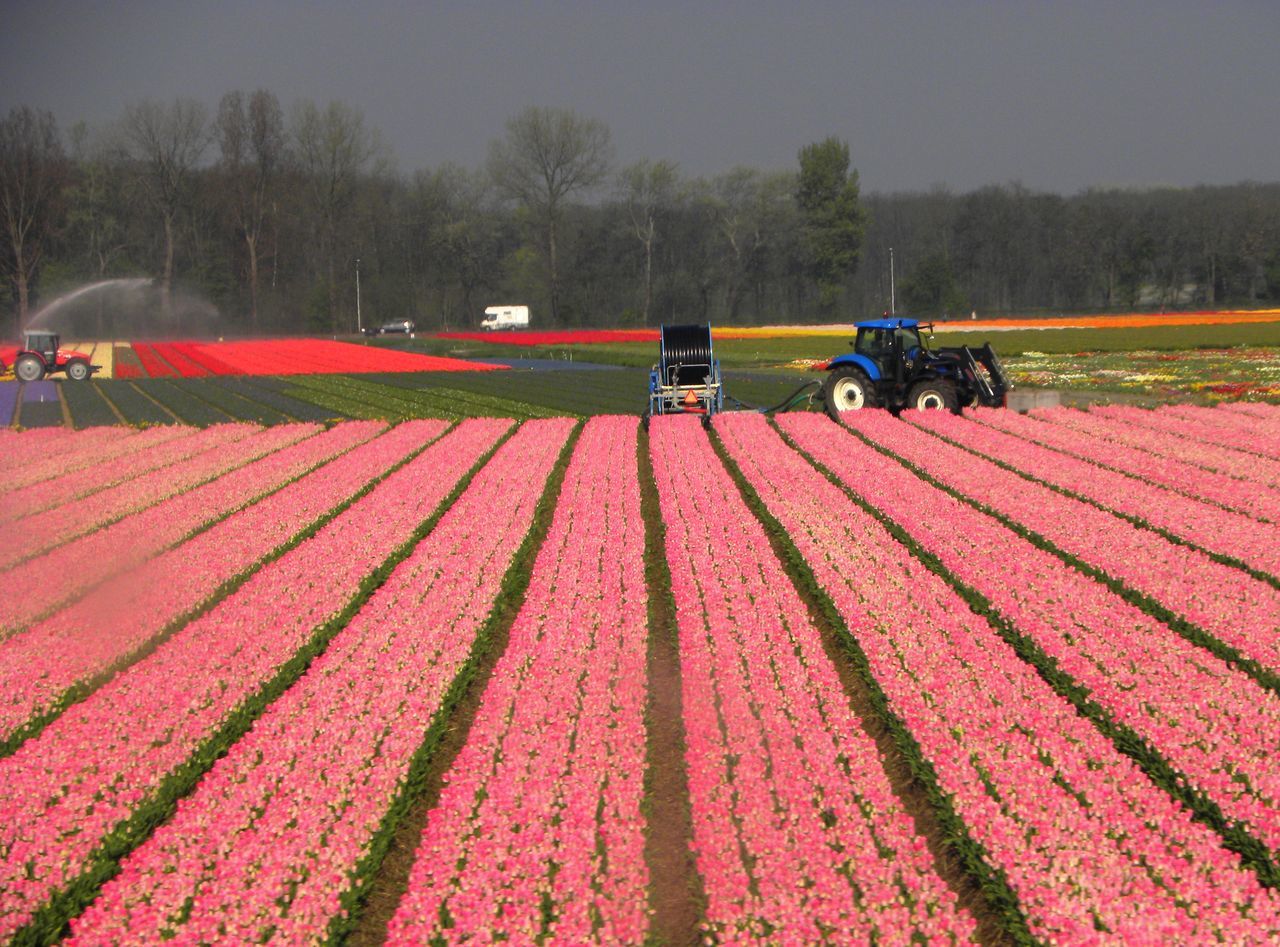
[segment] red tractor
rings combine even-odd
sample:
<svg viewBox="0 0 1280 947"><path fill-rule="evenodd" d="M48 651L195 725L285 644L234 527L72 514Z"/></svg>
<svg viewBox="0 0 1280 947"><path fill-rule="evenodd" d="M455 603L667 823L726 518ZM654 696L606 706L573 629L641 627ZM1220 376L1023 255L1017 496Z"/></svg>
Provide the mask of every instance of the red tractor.
<svg viewBox="0 0 1280 947"><path fill-rule="evenodd" d="M28 330L24 335L23 347L0 348L0 374L12 370L20 381L31 382L39 380L49 374L64 372L72 380L81 381L100 370L100 366L91 365L88 356L79 352L60 349L60 338L57 333L41 330Z"/></svg>

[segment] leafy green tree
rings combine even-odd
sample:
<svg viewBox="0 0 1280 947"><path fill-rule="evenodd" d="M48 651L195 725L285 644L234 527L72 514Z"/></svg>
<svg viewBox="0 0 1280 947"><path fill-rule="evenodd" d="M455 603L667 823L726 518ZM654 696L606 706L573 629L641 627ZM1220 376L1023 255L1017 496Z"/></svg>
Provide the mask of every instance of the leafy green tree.
<svg viewBox="0 0 1280 947"><path fill-rule="evenodd" d="M903 302L910 313L917 315L935 315L960 313L968 309L966 299L956 280L948 259L941 253L933 253L923 258L901 282L899 288Z"/></svg>
<svg viewBox="0 0 1280 947"><path fill-rule="evenodd" d="M796 199L802 213L809 268L818 286L820 308L825 311L833 309L840 296L846 278L856 271L867 222L860 200L858 172L850 167L849 144L832 136L822 141L805 146L799 153L800 173Z"/></svg>

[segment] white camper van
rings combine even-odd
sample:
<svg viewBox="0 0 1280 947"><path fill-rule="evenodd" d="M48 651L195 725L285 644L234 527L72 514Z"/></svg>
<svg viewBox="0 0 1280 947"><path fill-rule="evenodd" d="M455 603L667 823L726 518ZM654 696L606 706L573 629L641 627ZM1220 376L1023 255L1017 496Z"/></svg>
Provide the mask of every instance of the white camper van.
<svg viewBox="0 0 1280 947"><path fill-rule="evenodd" d="M494 306L484 309L485 318L481 323L481 327L488 330L523 328L527 328L529 324L529 306Z"/></svg>

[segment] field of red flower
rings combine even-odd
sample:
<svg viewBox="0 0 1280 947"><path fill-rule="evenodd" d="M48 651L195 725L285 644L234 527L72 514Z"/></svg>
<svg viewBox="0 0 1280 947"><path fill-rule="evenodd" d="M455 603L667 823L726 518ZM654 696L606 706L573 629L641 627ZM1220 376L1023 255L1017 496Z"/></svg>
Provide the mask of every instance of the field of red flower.
<svg viewBox="0 0 1280 947"><path fill-rule="evenodd" d="M1280 936L1280 541L1280 407L1229 406L907 414L852 412L840 426L818 413L655 418L647 432L632 418L376 422L0 433L0 898L0 941L81 943L390 941L396 943L1274 943ZM215 371L205 352L154 346L168 366Z"/></svg>
<svg viewBox="0 0 1280 947"><path fill-rule="evenodd" d="M318 374L392 373L430 371L488 371L500 367L451 358L425 355L326 339L278 339L218 342L168 341L139 341L115 344L113 371L106 374L116 378L194 378L212 376L284 376Z"/></svg>

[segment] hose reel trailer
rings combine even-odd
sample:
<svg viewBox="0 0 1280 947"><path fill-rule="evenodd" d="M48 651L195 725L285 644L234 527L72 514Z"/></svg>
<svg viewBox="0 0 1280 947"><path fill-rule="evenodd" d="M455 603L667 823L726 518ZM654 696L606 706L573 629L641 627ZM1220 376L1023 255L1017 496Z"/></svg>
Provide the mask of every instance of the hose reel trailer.
<svg viewBox="0 0 1280 947"><path fill-rule="evenodd" d="M706 419L723 410L724 396L719 363L713 352L710 324L702 325L665 325L660 328L659 362L650 371L648 408L645 415L645 422L654 415L689 413L702 415Z"/></svg>

